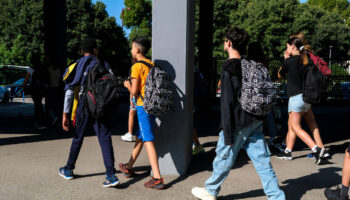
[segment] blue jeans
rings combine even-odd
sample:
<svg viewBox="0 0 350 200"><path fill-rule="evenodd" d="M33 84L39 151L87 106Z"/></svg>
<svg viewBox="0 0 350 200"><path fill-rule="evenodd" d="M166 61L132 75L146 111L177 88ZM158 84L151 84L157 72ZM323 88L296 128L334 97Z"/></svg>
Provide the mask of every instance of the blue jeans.
<svg viewBox="0 0 350 200"><path fill-rule="evenodd" d="M233 146L225 145L224 140L224 134L222 130L220 133L216 149L216 156L213 163L213 174L205 183L206 190L213 196L217 196L221 188L221 185L227 177L241 148L245 149L249 157L252 161L258 174L260 176L264 191L269 200L284 200L285 196L283 191L279 189L278 180L270 162L270 152L264 138L262 131L262 122L257 122L246 128L236 131L235 141Z"/></svg>

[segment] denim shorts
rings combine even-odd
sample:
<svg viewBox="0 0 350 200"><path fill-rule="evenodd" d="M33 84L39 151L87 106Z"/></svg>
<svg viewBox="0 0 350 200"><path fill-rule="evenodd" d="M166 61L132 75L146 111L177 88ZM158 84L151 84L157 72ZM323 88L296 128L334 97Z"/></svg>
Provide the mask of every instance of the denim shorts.
<svg viewBox="0 0 350 200"><path fill-rule="evenodd" d="M144 142L150 141L154 141L154 134L152 130L152 126L153 126L155 120L155 116L149 114L144 110L143 106L138 106L136 107L137 111L137 115L139 124L139 128L135 135Z"/></svg>
<svg viewBox="0 0 350 200"><path fill-rule="evenodd" d="M311 108L311 104L307 103L303 101L303 95L301 94L300 94L293 96L289 97L288 108L288 113L293 112L291 111L299 113L302 112L306 112Z"/></svg>

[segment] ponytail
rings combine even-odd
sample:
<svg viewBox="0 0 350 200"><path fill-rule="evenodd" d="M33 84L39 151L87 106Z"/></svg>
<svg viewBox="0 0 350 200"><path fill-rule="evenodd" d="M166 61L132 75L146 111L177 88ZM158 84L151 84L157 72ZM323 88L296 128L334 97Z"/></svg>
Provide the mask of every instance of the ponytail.
<svg viewBox="0 0 350 200"><path fill-rule="evenodd" d="M300 54L300 59L302 65L303 63L303 67L304 66L308 65L308 61L309 61L307 56L307 52L306 52L307 50L303 44L301 39L297 37L293 37L289 39L288 42L289 45L295 45L298 50L299 50Z"/></svg>

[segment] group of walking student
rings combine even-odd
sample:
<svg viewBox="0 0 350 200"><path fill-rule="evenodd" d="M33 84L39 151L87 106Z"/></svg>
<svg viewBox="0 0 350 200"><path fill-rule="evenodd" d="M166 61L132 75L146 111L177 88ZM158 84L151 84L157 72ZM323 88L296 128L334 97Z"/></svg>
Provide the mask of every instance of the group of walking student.
<svg viewBox="0 0 350 200"><path fill-rule="evenodd" d="M247 80L255 76L249 67L254 67L255 72L265 74L264 80L271 80L263 60L254 60L245 57L249 39L248 33L243 29L235 27L227 30L224 39L224 50L229 56L223 65L220 79L221 83L220 109L221 117L219 139L217 143L212 175L208 178L203 187L193 187L191 192L196 198L204 200L215 200L237 157L239 152L242 148L246 151L260 177L263 189L268 199L281 200L286 199L284 192L280 189L277 177L270 161L270 151L263 132L263 121L270 111L273 104L268 98L258 101L250 101ZM66 70L64 77L65 89L64 110L62 124L64 130L73 132L73 140L71 145L67 163L64 167L59 168L59 175L66 179L74 179L73 172L87 129L92 126L99 140L106 170L106 180L102 183L102 187L110 187L118 185L119 181L116 175L115 163L111 135L111 117L107 115L101 118L93 117L87 108L87 102L83 99L85 95L93 95L87 92L86 84L90 71L98 65L103 66L107 73L114 74L107 62L100 61L97 57L97 45L94 39L89 38L83 40L81 44L81 50L84 56ZM311 108L311 104L304 101L303 96L303 78L304 72L312 63L308 52L312 51L303 34L299 32L286 39L286 49L284 54L285 62L278 72L278 77L281 78L287 75L288 113L288 132L285 140L286 148L276 157L285 160L292 160L292 150L298 136L310 149L317 165L321 164L324 160L329 158L329 153L325 150L315 118ZM145 91L147 94L146 79L154 63L145 56L151 47L149 40L143 37L136 37L132 43L131 55L134 61L129 77L124 83L124 87L130 91L130 113L129 124L133 119L136 111L138 122L138 130L132 135L132 123L129 127L129 131L122 139L128 141L136 140L129 161L119 164L119 169L126 178L133 178L133 167L144 145L145 146L153 173L153 177L143 185L147 188L154 189L162 189L166 186L160 173L157 154L154 142L154 134L152 128L156 117L145 110L144 105ZM345 154L343 172L342 187L335 189L326 189L325 194L328 199L348 199L348 191L350 180L350 144ZM303 116L313 135L313 139L300 127ZM267 84L263 87L274 87ZM266 105L258 104L267 101Z"/></svg>

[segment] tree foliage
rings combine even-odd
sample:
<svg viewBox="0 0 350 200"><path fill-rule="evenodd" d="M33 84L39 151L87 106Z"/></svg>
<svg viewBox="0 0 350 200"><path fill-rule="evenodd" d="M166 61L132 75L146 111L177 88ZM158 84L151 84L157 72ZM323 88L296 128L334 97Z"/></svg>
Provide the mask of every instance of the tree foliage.
<svg viewBox="0 0 350 200"><path fill-rule="evenodd" d="M347 0L308 0L307 4L311 5L312 6L321 8L327 11L335 13L340 15L347 25L350 25L350 2Z"/></svg>
<svg viewBox="0 0 350 200"><path fill-rule="evenodd" d="M283 56L285 45L291 33L302 31L306 36L313 49L321 56L327 60L328 58L329 46L333 46L332 53L332 58L341 61L346 59L346 53L350 48L349 44L350 30L349 26L346 24L343 16L335 12L330 12L331 8L337 10L345 10L345 6L337 6L333 5L326 9L318 4L323 0L310 0L309 3L302 4L297 0L233 0L229 1L223 0L214 0L214 47L213 54L220 57L224 56L222 38L227 28L234 26L240 27L246 29L250 35L250 42L258 42L263 46L266 56L278 58ZM331 2L326 0L323 2Z"/></svg>
<svg viewBox="0 0 350 200"><path fill-rule="evenodd" d="M152 22L152 1L150 0L124 0L124 4L126 8L121 14L121 20L122 18L124 24L127 28L131 28L131 33L130 31L129 38L131 42L135 37L137 37L142 36L151 38Z"/></svg>
<svg viewBox="0 0 350 200"><path fill-rule="evenodd" d="M36 60L42 61L44 60L43 27L43 5L42 0L20 0L16 1L6 0L0 0L0 5L0 64L30 65Z"/></svg>
<svg viewBox="0 0 350 200"><path fill-rule="evenodd" d="M44 23L43 0L0 0L0 64L28 65L33 66L34 61L44 63ZM95 38L101 48L99 53L104 59L108 61L114 66L120 66L121 60L127 59L129 49L128 42L121 27L117 25L114 17L109 17L106 11L106 7L102 2L98 2L92 5L91 0L66 0L66 17L67 39L67 59L69 63L81 57L80 48L80 43L83 38L90 37Z"/></svg>

